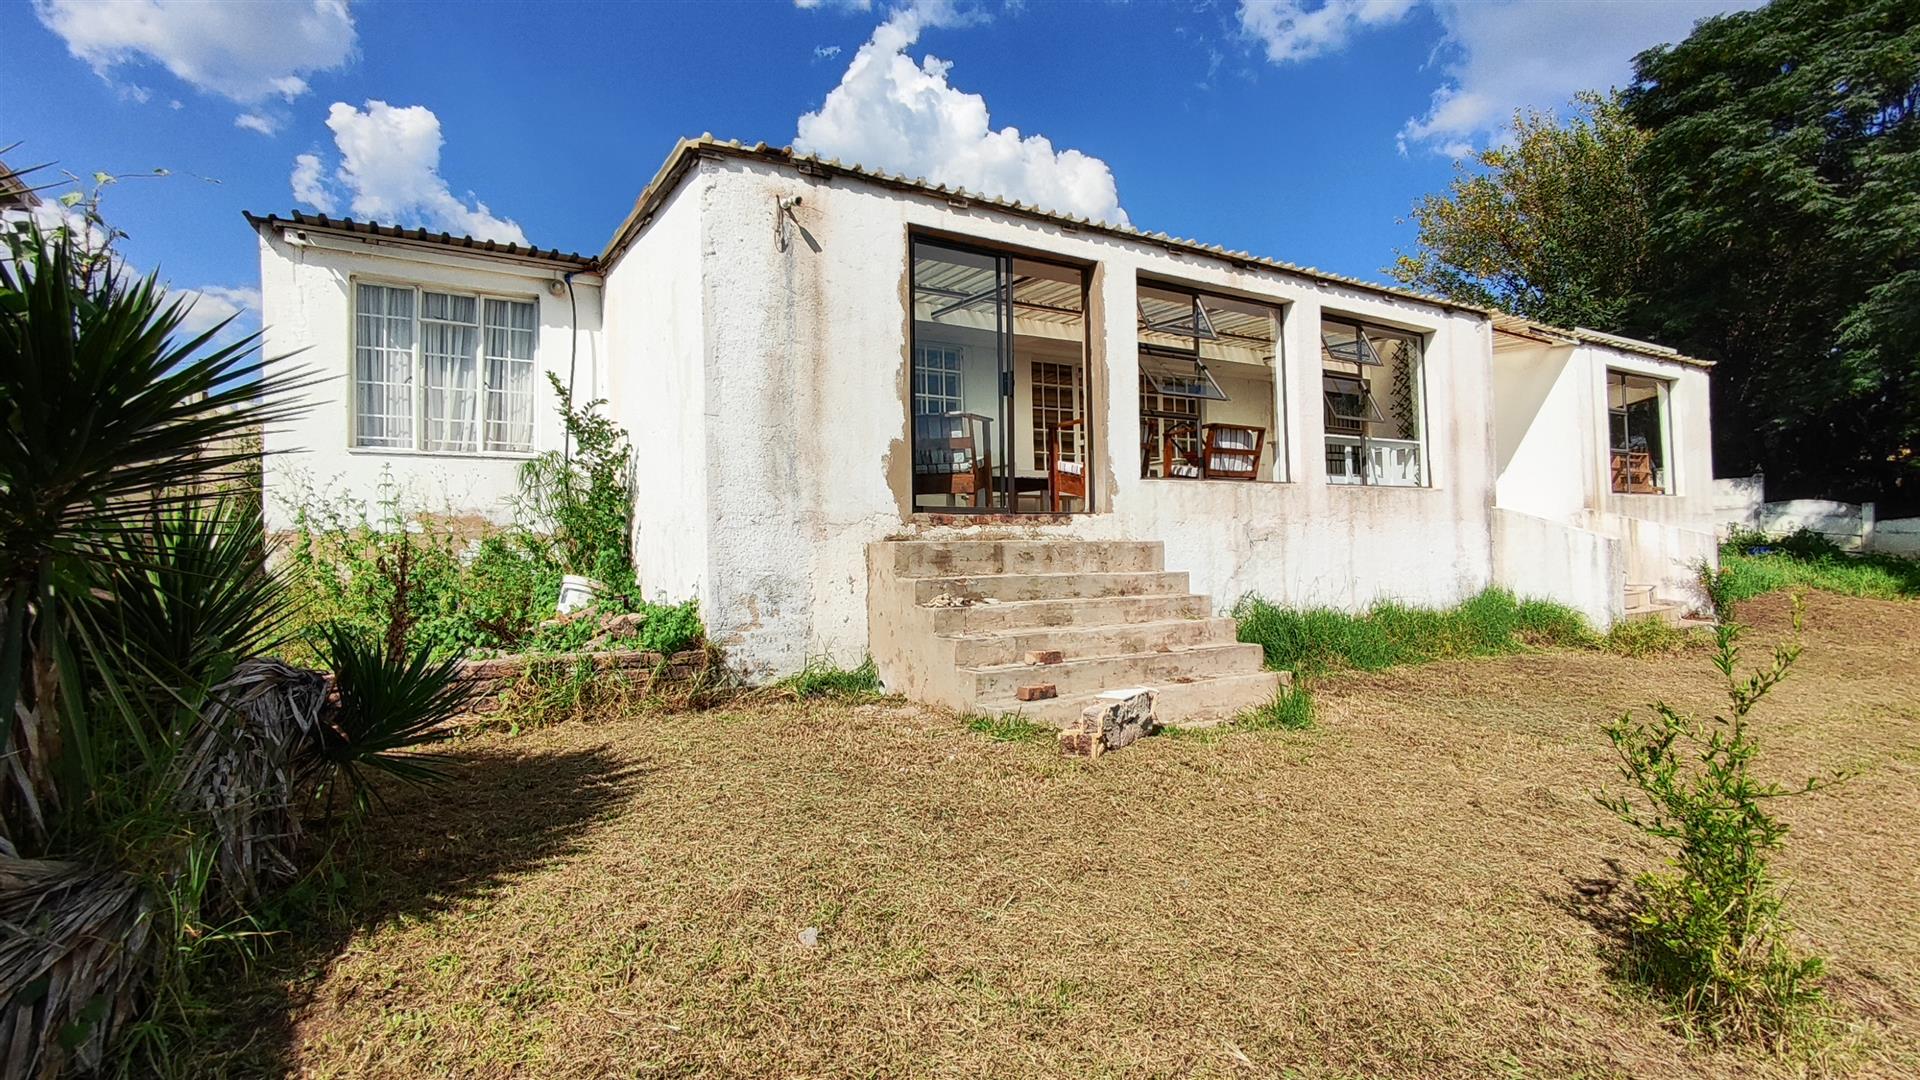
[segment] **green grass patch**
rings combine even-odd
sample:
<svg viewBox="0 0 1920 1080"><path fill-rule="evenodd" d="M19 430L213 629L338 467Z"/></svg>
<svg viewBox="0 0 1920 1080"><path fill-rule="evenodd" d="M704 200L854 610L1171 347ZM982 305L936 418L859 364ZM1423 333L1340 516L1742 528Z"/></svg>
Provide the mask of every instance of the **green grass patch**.
<svg viewBox="0 0 1920 1080"><path fill-rule="evenodd" d="M881 696L883 691L874 661L869 657L852 670L841 667L823 656L808 661L800 671L776 683L776 688L787 692L798 698L829 698L839 700L863 700Z"/></svg>
<svg viewBox="0 0 1920 1080"><path fill-rule="evenodd" d="M1305 686L1297 686L1289 690L1281 690L1268 702L1244 711L1235 720L1235 727L1244 730L1278 730L1299 731L1313 727L1315 712L1311 693Z"/></svg>
<svg viewBox="0 0 1920 1080"><path fill-rule="evenodd" d="M1817 589L1849 596L1883 599L1904 599L1920 596L1920 560L1884 554L1849 554L1820 534L1804 529L1778 538L1747 531L1737 532L1721 546L1721 585L1729 602L1738 602L1778 590Z"/></svg>
<svg viewBox="0 0 1920 1080"><path fill-rule="evenodd" d="M1269 667L1310 674L1346 668L1370 670L1449 659L1510 653L1541 645L1585 645L1595 638L1585 619L1571 608L1545 601L1519 599L1504 589L1488 589L1455 608L1438 609L1414 607L1387 600L1358 615L1329 608L1287 609L1250 594L1234 607L1241 641L1261 644Z"/></svg>
<svg viewBox="0 0 1920 1080"><path fill-rule="evenodd" d="M1050 725L1035 722L1017 714L1005 714L1000 716L976 715L968 718L965 723L968 730L997 742L1020 742L1050 740L1057 739L1059 729Z"/></svg>
<svg viewBox="0 0 1920 1080"><path fill-rule="evenodd" d="M1642 657L1673 654L1709 642L1712 636L1702 630L1681 628L1656 618L1639 618L1616 623L1607 634L1599 638L1596 643L1602 650L1629 657Z"/></svg>

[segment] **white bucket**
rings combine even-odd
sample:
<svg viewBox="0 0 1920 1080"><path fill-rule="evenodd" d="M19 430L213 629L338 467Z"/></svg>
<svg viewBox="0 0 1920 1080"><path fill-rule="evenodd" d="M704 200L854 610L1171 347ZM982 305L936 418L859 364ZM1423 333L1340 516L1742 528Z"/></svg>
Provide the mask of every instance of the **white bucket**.
<svg viewBox="0 0 1920 1080"><path fill-rule="evenodd" d="M562 615L590 606L603 588L602 584L592 579L580 575L568 574L563 576L558 596L557 609Z"/></svg>

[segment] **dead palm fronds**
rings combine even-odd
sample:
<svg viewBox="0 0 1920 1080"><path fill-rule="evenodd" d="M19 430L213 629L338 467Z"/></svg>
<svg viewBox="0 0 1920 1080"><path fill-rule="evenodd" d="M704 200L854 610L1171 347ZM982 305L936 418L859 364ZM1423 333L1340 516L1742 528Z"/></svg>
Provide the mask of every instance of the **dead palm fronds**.
<svg viewBox="0 0 1920 1080"><path fill-rule="evenodd" d="M0 857L0 1009L0 1079L27 1080L92 1070L101 1064L112 1036L143 1004L146 977L152 964L154 898L135 876L76 862Z"/></svg>

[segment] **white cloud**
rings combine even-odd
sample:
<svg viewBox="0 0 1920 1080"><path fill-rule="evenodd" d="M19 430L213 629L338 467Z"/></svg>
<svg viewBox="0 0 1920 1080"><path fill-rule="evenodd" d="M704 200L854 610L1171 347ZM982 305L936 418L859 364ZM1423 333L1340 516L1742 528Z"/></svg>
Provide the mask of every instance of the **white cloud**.
<svg viewBox="0 0 1920 1080"><path fill-rule="evenodd" d="M1015 127L993 130L984 98L953 88L948 79L951 64L929 55L917 65L906 53L924 29L967 25L980 17L945 2L931 0L894 9L855 55L841 79L817 111L800 116L794 145L798 150L1022 201L1097 220L1126 223L1113 175L1104 161L1073 149L1057 151L1044 135L1023 136Z"/></svg>
<svg viewBox="0 0 1920 1080"><path fill-rule="evenodd" d="M870 10L872 6L872 0L794 0L794 7L804 10L813 10L823 8L836 8L849 11L862 12Z"/></svg>
<svg viewBox="0 0 1920 1080"><path fill-rule="evenodd" d="M339 205L333 187L335 180L350 193L349 210L356 216L385 223L417 226L484 239L526 244L526 236L515 222L494 216L484 202L456 197L439 173L440 153L444 141L438 116L423 106L394 107L382 101L369 100L363 111L341 101L331 105L328 122L342 161L330 180L318 154L298 155L290 178L295 199L328 214Z"/></svg>
<svg viewBox="0 0 1920 1080"><path fill-rule="evenodd" d="M841 53L842 49L839 45L824 45L814 47L813 54L816 59L830 59L836 57Z"/></svg>
<svg viewBox="0 0 1920 1080"><path fill-rule="evenodd" d="M1401 147L1426 147L1450 156L1464 156L1505 128L1516 109L1554 109L1564 104L1576 91L1624 86L1632 77L1632 57L1648 47L1685 38L1699 19L1734 9L1756 6L1757 0L1663 0L1659 3L1618 3L1607 0L1564 0L1554 3L1443 0L1435 5L1446 34L1441 48L1447 81L1435 90L1428 113L1408 120L1399 135Z"/></svg>
<svg viewBox="0 0 1920 1080"><path fill-rule="evenodd" d="M1402 20L1412 9L1418 0L1325 0L1317 6L1309 6L1308 0L1241 0L1237 13L1243 31L1262 44L1270 61L1277 63L1307 59L1324 53L1340 51L1356 29L1386 25Z"/></svg>
<svg viewBox="0 0 1920 1080"><path fill-rule="evenodd" d="M1685 38L1697 20L1729 10L1757 6L1763 0L1657 0L1651 3L1602 0L1427 0L1444 29L1435 56L1444 76L1425 115L1408 119L1397 137L1403 152L1414 146L1460 158L1501 134L1517 109L1559 109L1576 91L1624 86L1631 77L1633 56L1648 47ZM1344 49L1358 32L1402 21L1422 0L1327 0L1312 8L1307 0L1240 0L1239 19L1243 33L1262 45L1273 63L1299 62Z"/></svg>
<svg viewBox="0 0 1920 1080"><path fill-rule="evenodd" d="M192 337L210 330L224 320L234 318L236 323L228 329L243 334L257 326L262 296L257 288L245 287L203 286L197 289L169 288L168 295L169 300L182 300L191 304L181 324L180 337Z"/></svg>
<svg viewBox="0 0 1920 1080"><path fill-rule="evenodd" d="M338 200L325 173L325 166L317 154L307 153L295 156L295 165L290 178L293 195L296 201L312 207L323 214L332 214L338 209Z"/></svg>
<svg viewBox="0 0 1920 1080"><path fill-rule="evenodd" d="M354 23L345 0L306 0L296 3L244 3L215 0L119 0L113 4L77 0L35 0L40 21L66 41L69 52L105 77L113 67L142 58L161 64L181 80L248 106L278 95L290 101L307 90L304 74L336 68L347 62L355 43Z"/></svg>
<svg viewBox="0 0 1920 1080"><path fill-rule="evenodd" d="M235 126L271 137L278 130L279 122L274 118L258 112L248 112L235 117Z"/></svg>

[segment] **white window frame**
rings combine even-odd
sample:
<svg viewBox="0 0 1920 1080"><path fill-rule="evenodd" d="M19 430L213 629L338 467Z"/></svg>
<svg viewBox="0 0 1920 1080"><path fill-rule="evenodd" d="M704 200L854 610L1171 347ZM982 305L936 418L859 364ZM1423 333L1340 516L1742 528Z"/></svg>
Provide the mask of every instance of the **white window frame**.
<svg viewBox="0 0 1920 1080"><path fill-rule="evenodd" d="M1679 494L1677 480L1676 455L1673 441L1672 400L1675 381L1672 377L1632 368L1609 365L1604 367L1603 392L1603 437L1607 470L1607 489L1610 495L1658 498L1670 498ZM1615 376L1652 382L1656 393L1661 452L1653 463L1657 471L1655 476L1662 489L1658 492L1628 492L1615 489L1612 482L1612 459L1615 452L1622 449L1613 446L1612 427L1613 413L1612 398ZM1633 430L1629 424L1629 440Z"/></svg>
<svg viewBox="0 0 1920 1080"><path fill-rule="evenodd" d="M427 455L454 458L532 458L538 451L537 415L540 325L538 297L486 291L414 281L358 276L349 279L348 298L349 346L347 352L347 446L350 452ZM405 447L362 442L359 380L360 330L359 288L364 285L413 293L409 403L412 420L411 440ZM478 447L472 450L428 449L426 369L422 331L424 292L474 299L477 324L475 352L475 424ZM494 388L487 385L488 368L486 306L487 301L531 305L534 310L530 363L529 410L531 424L525 448L488 449L487 443L487 401Z"/></svg>

